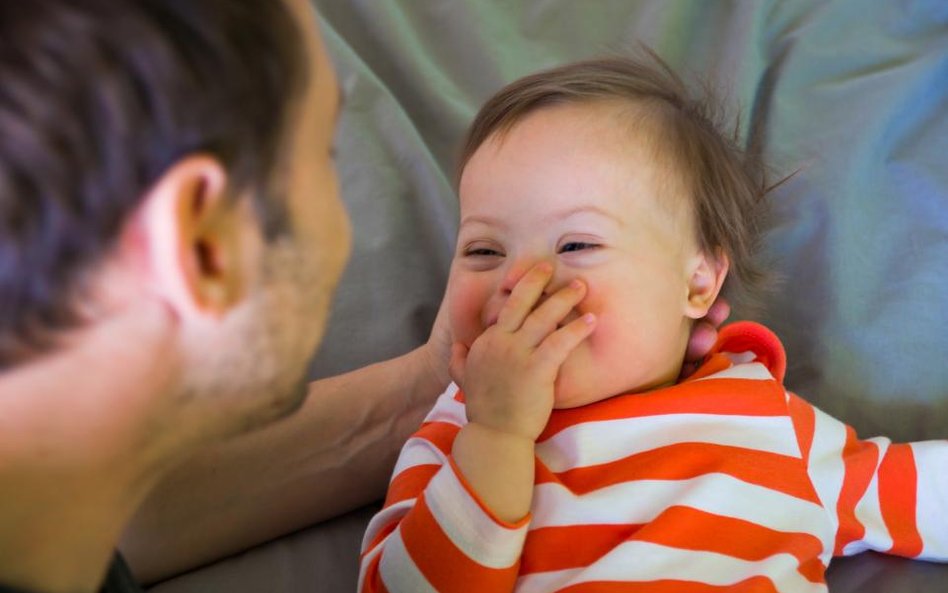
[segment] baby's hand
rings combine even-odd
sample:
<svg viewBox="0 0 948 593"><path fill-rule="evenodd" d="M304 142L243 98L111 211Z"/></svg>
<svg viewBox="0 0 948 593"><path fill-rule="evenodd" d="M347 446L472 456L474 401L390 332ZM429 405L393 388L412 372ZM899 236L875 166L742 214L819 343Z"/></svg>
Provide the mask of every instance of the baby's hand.
<svg viewBox="0 0 948 593"><path fill-rule="evenodd" d="M530 270L514 287L495 324L488 328L474 341L469 350L460 344L454 343L450 368L452 376L465 392L468 421L505 433L525 437L535 441L547 423L554 404L554 383L561 365L576 346L593 332L596 317L589 313L561 327L557 327L585 295L586 286L577 279L538 304L552 274L552 265L543 262Z"/></svg>

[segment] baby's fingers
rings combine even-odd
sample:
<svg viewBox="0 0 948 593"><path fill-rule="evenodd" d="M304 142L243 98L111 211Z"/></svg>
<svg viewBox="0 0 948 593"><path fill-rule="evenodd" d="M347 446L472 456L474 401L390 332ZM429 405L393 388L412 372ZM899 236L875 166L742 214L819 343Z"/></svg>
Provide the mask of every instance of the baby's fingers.
<svg viewBox="0 0 948 593"><path fill-rule="evenodd" d="M519 332L530 345L538 345L549 335L556 330L558 325L563 322L573 309L582 300L586 293L586 285L579 280L574 280L571 284L557 291L526 317Z"/></svg>
<svg viewBox="0 0 948 593"><path fill-rule="evenodd" d="M517 283L513 288L498 316L497 325L502 329L509 332L517 331L521 326L524 320L537 303L550 280L553 270L551 265L547 262L541 262L529 270Z"/></svg>
<svg viewBox="0 0 948 593"><path fill-rule="evenodd" d="M549 335L537 348L535 355L540 363L556 369L560 367L571 352L594 331L596 323L596 318L594 314L588 313L573 321Z"/></svg>

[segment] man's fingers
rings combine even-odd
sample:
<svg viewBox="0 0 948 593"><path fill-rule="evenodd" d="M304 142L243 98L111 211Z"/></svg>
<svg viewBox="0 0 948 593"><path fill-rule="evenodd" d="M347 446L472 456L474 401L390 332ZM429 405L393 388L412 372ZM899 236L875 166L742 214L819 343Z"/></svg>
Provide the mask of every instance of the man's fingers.
<svg viewBox="0 0 948 593"><path fill-rule="evenodd" d="M699 320L694 324L685 355L685 362L692 363L699 361L709 353L717 340L717 328L730 316L730 304L722 297L717 299L708 311L705 317ZM687 376L688 372L683 369L683 376Z"/></svg>
<svg viewBox="0 0 948 593"><path fill-rule="evenodd" d="M717 339L717 329L705 320L699 320L694 325L692 331L687 347L685 357L685 361L692 362L698 361L706 356L714 345Z"/></svg>
<svg viewBox="0 0 948 593"><path fill-rule="evenodd" d="M518 330L527 316L539 300L551 278L553 270L552 265L548 262L541 262L529 270L514 287L510 295L499 313L497 323L498 327L506 331L511 332Z"/></svg>
<svg viewBox="0 0 948 593"><path fill-rule="evenodd" d="M692 375L698 368L698 364L691 362L686 362L682 365L679 376L679 381L683 381Z"/></svg>
<svg viewBox="0 0 948 593"><path fill-rule="evenodd" d="M519 331L528 344L537 345L547 336L556 330L577 304L578 305L586 294L586 284L577 279L572 281L569 285L557 291L526 317Z"/></svg>
<svg viewBox="0 0 948 593"><path fill-rule="evenodd" d="M723 297L719 297L712 305L708 311L704 319L714 328L718 327L730 316L730 306L727 300Z"/></svg>
<svg viewBox="0 0 948 593"><path fill-rule="evenodd" d="M535 354L543 364L550 365L557 368L562 364L573 350L595 330L596 318L592 313L588 313L548 335L538 347Z"/></svg>
<svg viewBox="0 0 948 593"><path fill-rule="evenodd" d="M459 342L454 342L451 347L451 355L448 370L452 381L459 386L463 386L466 363L468 352L468 348Z"/></svg>

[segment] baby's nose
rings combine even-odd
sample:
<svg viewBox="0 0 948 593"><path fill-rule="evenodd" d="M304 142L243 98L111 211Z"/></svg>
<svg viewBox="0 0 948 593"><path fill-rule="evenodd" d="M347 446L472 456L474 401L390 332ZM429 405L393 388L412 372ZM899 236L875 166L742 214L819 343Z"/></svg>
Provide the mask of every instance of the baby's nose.
<svg viewBox="0 0 948 593"><path fill-rule="evenodd" d="M544 260L528 260L518 261L511 265L504 277L500 286L501 292L505 295L509 295L517 285L529 271ZM548 262L552 265L552 262Z"/></svg>

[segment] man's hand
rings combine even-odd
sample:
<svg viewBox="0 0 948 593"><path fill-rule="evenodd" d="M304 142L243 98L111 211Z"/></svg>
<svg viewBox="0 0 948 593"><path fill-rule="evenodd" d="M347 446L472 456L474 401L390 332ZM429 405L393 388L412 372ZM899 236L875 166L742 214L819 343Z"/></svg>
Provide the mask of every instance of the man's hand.
<svg viewBox="0 0 948 593"><path fill-rule="evenodd" d="M500 312L496 323L485 330L468 349L460 344L453 345L450 373L465 392L468 421L498 432L535 441L547 423L554 404L554 383L561 365L576 346L592 333L596 319L591 313L574 320L562 327L558 327L585 295L587 287L578 279L543 300L544 291L552 276L552 265L544 262L535 266L517 283Z"/></svg>
<svg viewBox="0 0 948 593"><path fill-rule="evenodd" d="M449 371L449 362L451 358L452 342L453 342L448 318L449 305L446 291L434 322L427 342L421 347L428 370L435 382L442 386L438 393L444 390L452 380Z"/></svg>
<svg viewBox="0 0 948 593"><path fill-rule="evenodd" d="M717 340L717 330L730 314L730 306L726 299L720 297L713 304L704 318L700 319L694 324L687 348L685 358L680 376L683 380L695 372L703 358L707 355Z"/></svg>

